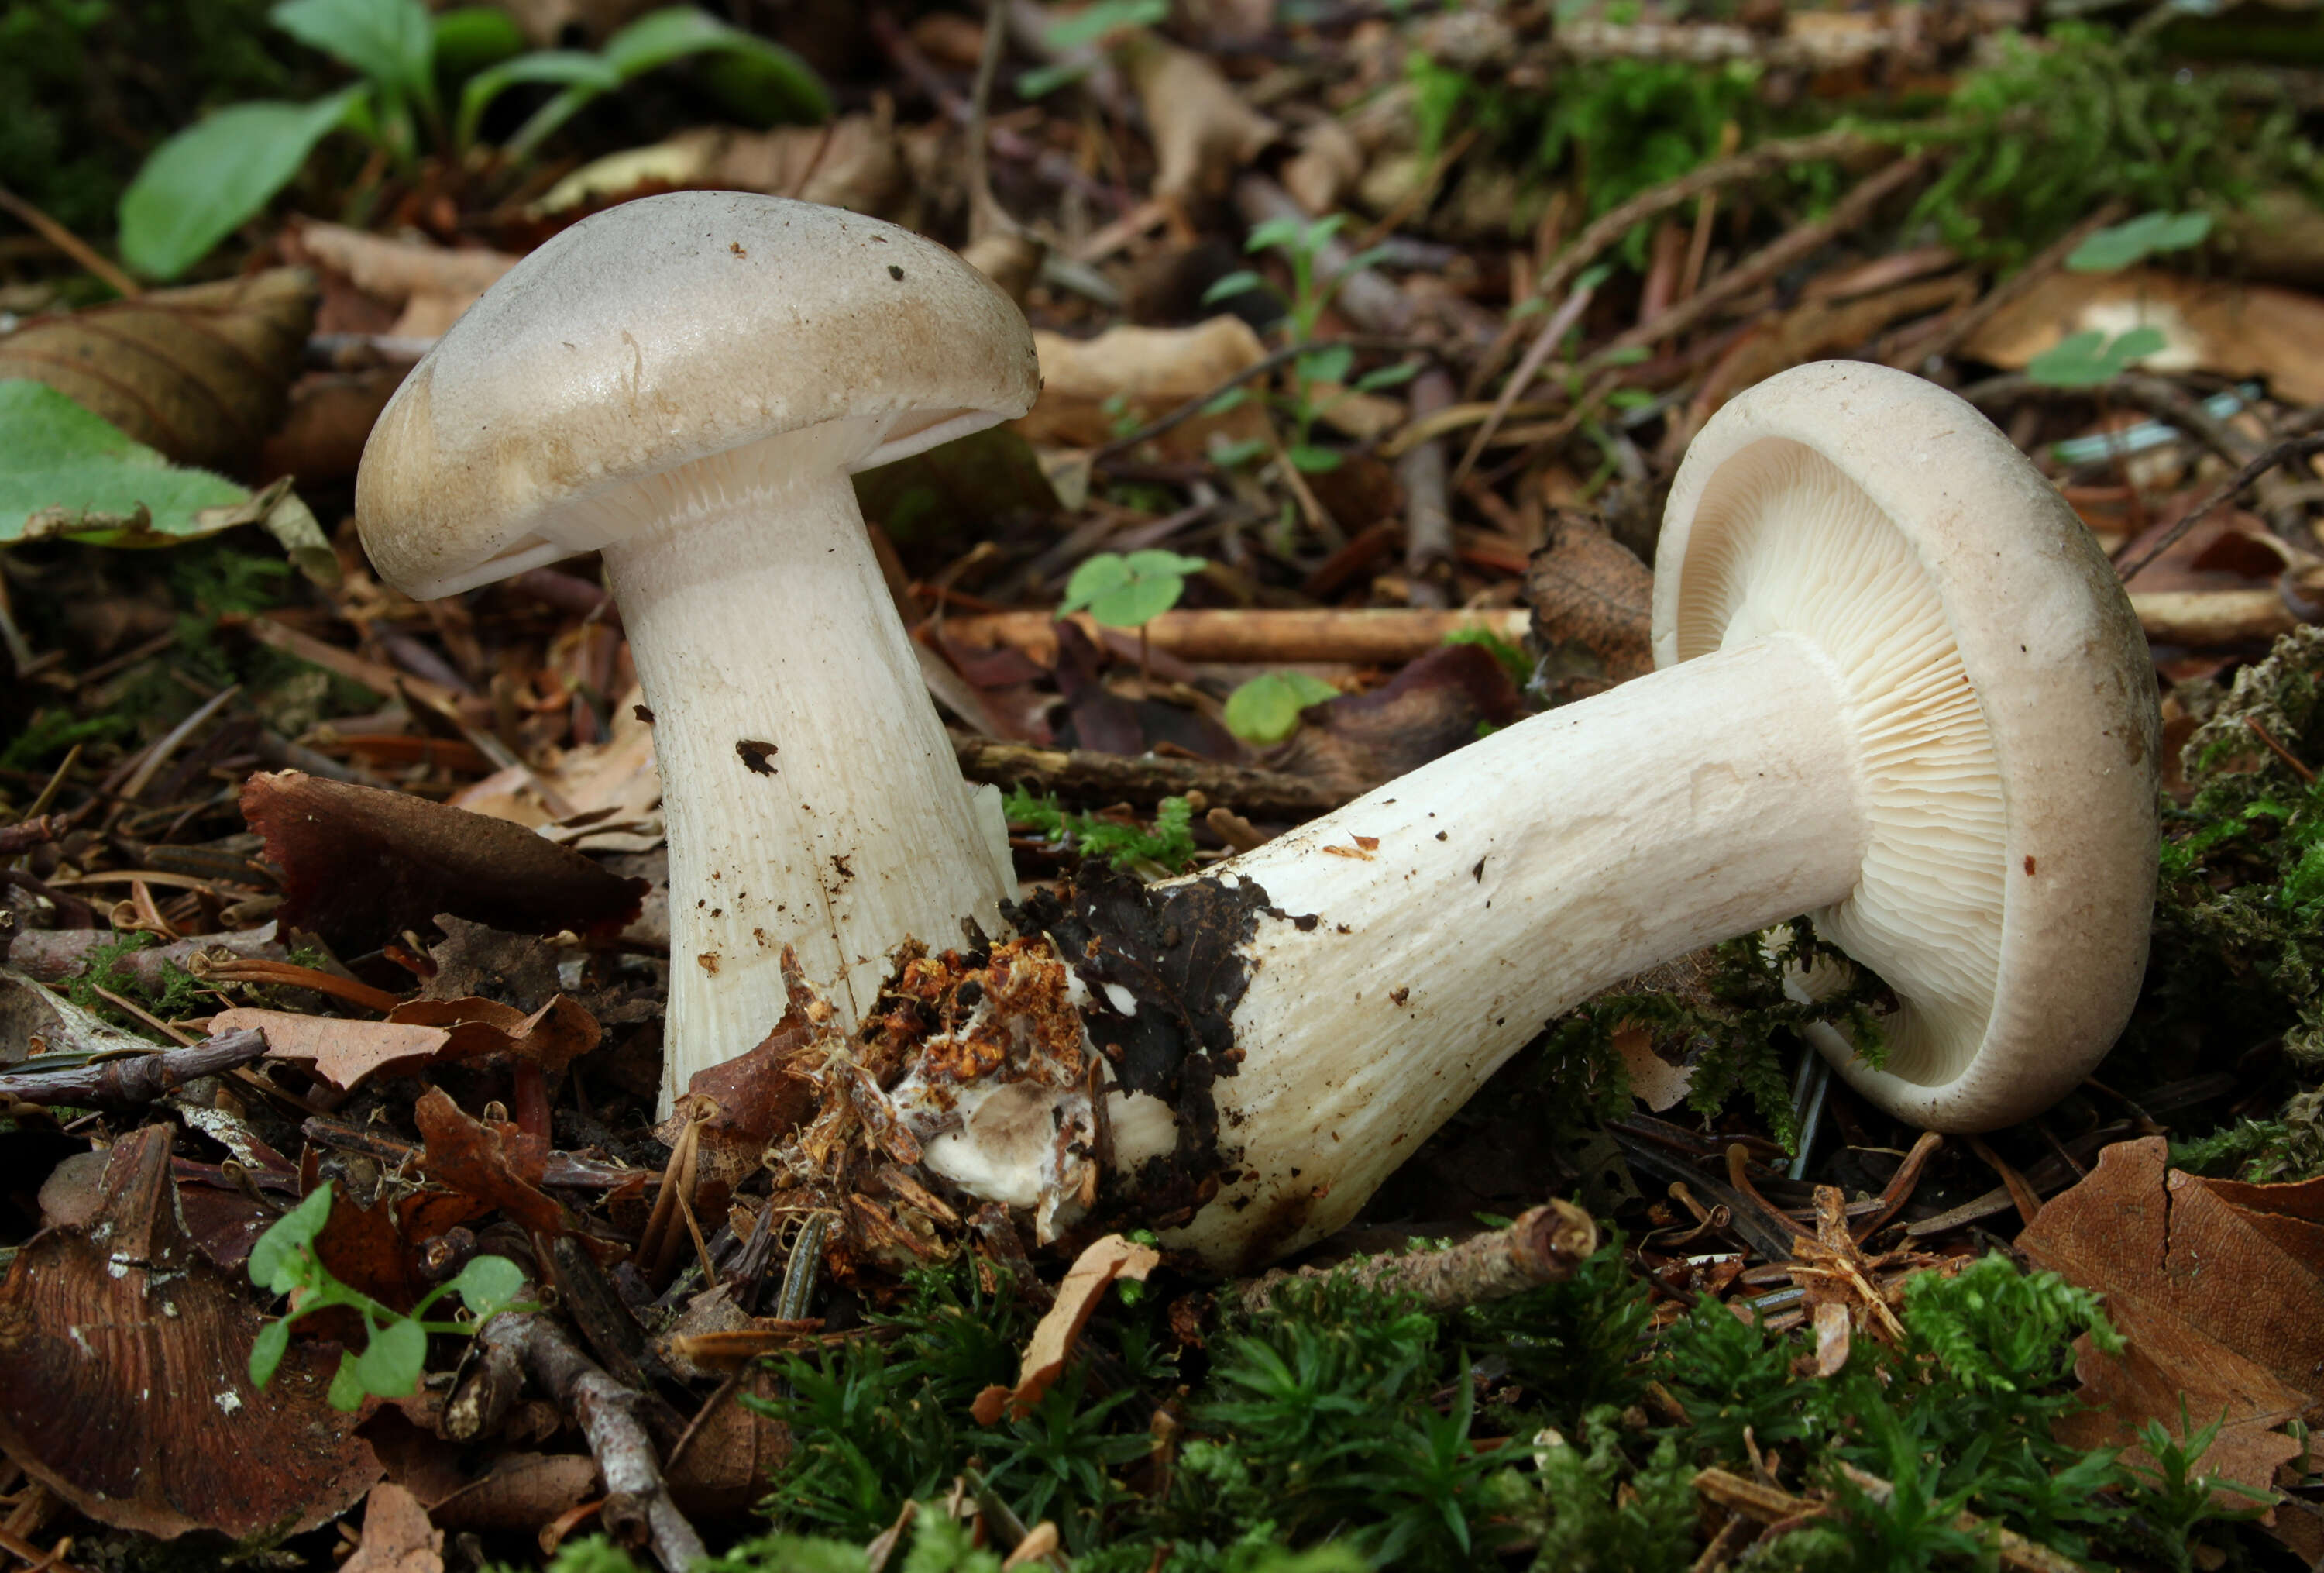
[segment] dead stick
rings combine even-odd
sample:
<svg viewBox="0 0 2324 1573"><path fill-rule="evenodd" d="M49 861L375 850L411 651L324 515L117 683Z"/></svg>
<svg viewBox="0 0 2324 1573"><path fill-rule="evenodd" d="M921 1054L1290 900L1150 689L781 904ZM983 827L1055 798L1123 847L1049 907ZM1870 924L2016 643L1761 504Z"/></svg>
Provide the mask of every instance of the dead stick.
<svg viewBox="0 0 2324 1573"><path fill-rule="evenodd" d="M1560 254L1534 288L1535 298L1547 299L1563 294L1598 255L1622 239L1636 226L1726 185L1775 173L1800 163L1845 158L1863 152L1873 144L1855 131L1840 131L1765 143L1749 151L1711 162L1620 204L1591 223ZM1471 402L1481 397L1483 386L1499 369L1522 330L1521 322L1512 321L1489 348L1472 375L1462 396Z"/></svg>
<svg viewBox="0 0 2324 1573"><path fill-rule="evenodd" d="M1925 153L1899 159L1858 183L1822 217L1794 227L1702 289L1696 295L1618 337L1582 363L1585 371L1597 369L1626 351L1655 344L1692 328L1731 299L1773 279L1868 219L1882 201L1924 173L1937 161L1934 153Z"/></svg>
<svg viewBox="0 0 2324 1573"><path fill-rule="evenodd" d="M1302 776L1206 761L1107 754L1086 750L1063 750L954 735L953 740L962 774L970 781L1006 787L1022 786L1066 798L1150 808L1165 798L1199 792L1213 804L1232 808L1249 819L1301 820L1329 810L1347 800L1323 783Z"/></svg>
<svg viewBox="0 0 2324 1573"><path fill-rule="evenodd" d="M0 188L0 208L18 219L69 258L124 298L135 298L142 294L142 288L131 276L39 208L4 188Z"/></svg>
<svg viewBox="0 0 2324 1573"><path fill-rule="evenodd" d="M0 828L0 856L13 856L31 848L57 839L69 828L65 815L42 814Z"/></svg>
<svg viewBox="0 0 2324 1573"><path fill-rule="evenodd" d="M1994 317L2061 267L2090 235L2120 220L2126 210L2126 204L2113 199L1982 296L1937 329L1930 338L1896 355L1887 363L1896 369L1910 370L1950 355Z"/></svg>
<svg viewBox="0 0 2324 1573"><path fill-rule="evenodd" d="M2135 560L2117 564L2119 578L2126 583L2151 564L2166 550L2218 506L2226 503L2262 476L2286 462L2324 450L2324 434L2293 439L2278 443L2248 460L2239 470L2191 508Z"/></svg>
<svg viewBox="0 0 2324 1573"><path fill-rule="evenodd" d="M1406 496L1405 562L1411 603L1416 607L1441 608L1448 604L1455 541L1449 508L1444 450L1438 441L1420 441L1397 458L1395 467ZM1415 426L1452 403L1455 389L1448 373L1432 365L1415 379L1408 398L1409 419Z"/></svg>
<svg viewBox="0 0 2324 1573"><path fill-rule="evenodd" d="M2099 388L2069 388L2040 382L2018 373L1992 377L1962 389L1961 397L1982 409L2027 399L2084 400L2098 393L2112 403L2131 405L2157 419L2178 425L2220 457L2239 465L2251 458L2257 444L2210 412L2178 385L2163 378L2132 375L2119 375Z"/></svg>
<svg viewBox="0 0 2324 1573"><path fill-rule="evenodd" d="M1152 650L1191 662L1397 665L1425 654L1455 631L1476 629L1519 644L1527 637L1530 614L1522 607L1463 609L1373 608L1203 609L1166 611L1144 626ZM2203 644L2282 633L2295 622L2273 589L2163 593L2131 596L2132 605L2151 638L2159 643ZM1056 618L1048 612L1021 611L947 618L946 638L968 648L1011 646L1045 663L1056 658Z"/></svg>
<svg viewBox="0 0 2324 1573"><path fill-rule="evenodd" d="M1508 1227L1481 1234L1446 1249L1398 1255L1368 1255L1333 1268L1271 1272L1243 1288L1240 1303L1247 1311L1265 1311L1285 1282L1333 1280L1383 1293L1412 1296L1430 1311L1443 1311L1504 1299L1546 1283L1568 1281L1598 1247L1600 1231L1589 1213L1569 1202L1555 1200L1528 1210Z"/></svg>
<svg viewBox="0 0 2324 1573"><path fill-rule="evenodd" d="M1094 468L1161 436L1200 413L1215 400L1253 380L1268 375L1296 359L1340 347L1394 353L1429 349L1426 342L1391 337L1356 336L1287 344L1230 375L1220 383L1122 437L1117 438L1092 451L1089 461Z"/></svg>
<svg viewBox="0 0 2324 1573"><path fill-rule="evenodd" d="M582 1427L607 1491L601 1519L614 1541L629 1546L649 1545L667 1573L686 1573L708 1554L698 1534L669 1498L651 1439L639 1412L645 1396L618 1383L579 1349L557 1324L542 1314L511 1312L493 1318L478 1334L479 1344L515 1355L534 1384Z"/></svg>
<svg viewBox="0 0 2324 1573"><path fill-rule="evenodd" d="M12 1100L43 1106L122 1107L147 1105L191 1079L228 1070L261 1058L268 1049L263 1034L254 1029L228 1032L191 1046L51 1070L23 1070L0 1075L0 1101Z"/></svg>
<svg viewBox="0 0 2324 1573"><path fill-rule="evenodd" d="M1794 1495L1779 1488L1715 1467L1701 1471L1692 1482L1697 1494L1737 1513L1769 1525L1829 1517L1836 1506L1831 1500ZM2080 1573L2080 1564L2008 1529L1991 1525L1965 1512L1955 1517L1952 1527L1981 1539L1991 1531L2001 1562L2024 1573ZM1852 1483L1876 1502L1884 1504L1894 1495L1894 1485L1851 1466L1840 1466Z"/></svg>

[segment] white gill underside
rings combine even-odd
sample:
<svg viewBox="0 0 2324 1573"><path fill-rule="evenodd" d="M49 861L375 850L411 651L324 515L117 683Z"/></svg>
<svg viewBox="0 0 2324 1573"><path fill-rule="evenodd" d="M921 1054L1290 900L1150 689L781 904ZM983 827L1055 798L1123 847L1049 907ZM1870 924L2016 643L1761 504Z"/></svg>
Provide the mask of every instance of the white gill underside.
<svg viewBox="0 0 2324 1573"><path fill-rule="evenodd" d="M1886 1024L1890 1073L1923 1085L1944 1084L1965 1070L1982 1041L1997 976L2006 877L2005 811L1992 739L1935 594L1900 530L1826 458L1798 444L1766 440L1731 458L1706 491L1692 530L1676 640L1681 661L1785 630L1810 633L1840 674L1867 775L1865 813L1870 833L1860 882L1850 897L1811 915L1820 934L1872 967L1906 1003Z"/></svg>

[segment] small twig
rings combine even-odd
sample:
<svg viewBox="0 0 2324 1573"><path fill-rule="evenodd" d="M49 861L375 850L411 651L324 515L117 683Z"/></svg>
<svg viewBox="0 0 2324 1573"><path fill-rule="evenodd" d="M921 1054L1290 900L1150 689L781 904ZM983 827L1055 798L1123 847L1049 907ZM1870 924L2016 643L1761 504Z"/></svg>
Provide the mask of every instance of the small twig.
<svg viewBox="0 0 2324 1573"><path fill-rule="evenodd" d="M0 186L0 208L26 225L60 251L125 298L141 296L143 289L130 275L37 207Z"/></svg>
<svg viewBox="0 0 2324 1573"><path fill-rule="evenodd" d="M1567 1281L1599 1246L1599 1230L1591 1215L1569 1202L1554 1200L1527 1211L1508 1227L1485 1233L1443 1250L1362 1257L1330 1269L1271 1272L1243 1288L1240 1298L1245 1311L1265 1311L1285 1283L1298 1280L1350 1282L1381 1293L1414 1296L1428 1311L1444 1311L1507 1298L1543 1284Z"/></svg>
<svg viewBox="0 0 2324 1573"><path fill-rule="evenodd" d="M129 1107L149 1104L193 1078L220 1073L254 1061L268 1050L263 1033L252 1028L223 1034L189 1047L93 1062L68 1069L0 1073L0 1100L12 1099L34 1105Z"/></svg>
<svg viewBox="0 0 2324 1573"><path fill-rule="evenodd" d="M2247 460L2236 473L2192 507L2150 545L2144 554L2130 561L2116 560L2118 577L2126 584L2217 508L2229 501L2246 486L2280 465L2324 450L2324 435L2311 435L2283 440Z"/></svg>
<svg viewBox="0 0 2324 1573"><path fill-rule="evenodd" d="M2176 425L2227 460L2240 464L2251 457L2256 445L2171 382L2158 377L2119 375L2099 389L2065 387L2040 382L2022 374L2008 374L1989 378L1963 389L1960 396L1981 408L2028 399L2081 399L2100 396L2114 403L2128 405Z"/></svg>
<svg viewBox="0 0 2324 1573"><path fill-rule="evenodd" d="M1897 355L1887 363L1897 369L1909 370L1950 355L2003 310L2018 300L2054 272L2095 232L2117 222L2127 210L2125 202L2111 199L2073 228L1921 341Z"/></svg>
<svg viewBox="0 0 2324 1573"><path fill-rule="evenodd" d="M1632 227L1723 186L1781 171L1798 163L1845 158L1873 145L1858 133L1843 130L1767 143L1748 152L1713 161L1624 202L1592 222L1562 251L1535 286L1534 294L1545 298L1563 292L1599 254L1621 240ZM1475 401L1523 329L1513 321L1487 350L1464 389L1464 399Z"/></svg>
<svg viewBox="0 0 2324 1573"><path fill-rule="evenodd" d="M1964 1138L1970 1150L2001 1179L2024 1225L2032 1226L2042 1209L2042 1200L2023 1174L1999 1156L1980 1135L1970 1134Z"/></svg>
<svg viewBox="0 0 2324 1573"><path fill-rule="evenodd" d="M1935 1132L1923 1132L1879 1197L1880 1208L1855 1227L1854 1235L1859 1244L1869 1239L1904 1207L1914 1192L1927 1161L1943 1145L1943 1137Z"/></svg>
<svg viewBox="0 0 2324 1573"><path fill-rule="evenodd" d="M63 835L69 827L65 816L41 813L0 828L0 857L14 856L34 847L52 842Z"/></svg>
<svg viewBox="0 0 2324 1573"><path fill-rule="evenodd" d="M1138 430L1093 450L1088 461L1094 469L1171 430L1198 414L1214 400L1302 356L1340 347L1390 353L1423 351L1434 347L1425 342L1398 338L1355 336L1284 345Z"/></svg>
<svg viewBox="0 0 2324 1573"><path fill-rule="evenodd" d="M1491 411L1480 425L1452 475L1452 484L1457 487L1469 477L1480 455L1525 389L1530 385L1569 330L1586 310L1594 295L1594 287L1576 288L1554 313L1496 397Z"/></svg>
<svg viewBox="0 0 2324 1573"><path fill-rule="evenodd" d="M1416 443L1397 458L1395 468L1406 497L1405 560L1411 605L1440 608L1451 603L1450 585L1456 544L1449 507L1444 452L1441 444L1433 440ZM1408 397L1409 420L1416 426L1452 403L1455 388L1448 373L1432 365L1415 378Z"/></svg>
<svg viewBox="0 0 2324 1573"><path fill-rule="evenodd" d="M2304 783L2313 785L2318 778L2314 771L2300 760L2254 716L2246 715L2244 718L2246 726L2282 763L2295 773Z"/></svg>

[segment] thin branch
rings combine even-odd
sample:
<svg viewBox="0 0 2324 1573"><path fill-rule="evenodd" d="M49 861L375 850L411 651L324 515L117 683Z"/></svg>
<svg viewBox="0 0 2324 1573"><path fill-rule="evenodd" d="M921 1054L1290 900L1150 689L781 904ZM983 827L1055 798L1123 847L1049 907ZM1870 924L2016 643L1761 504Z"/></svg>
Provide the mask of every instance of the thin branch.
<svg viewBox="0 0 2324 1573"><path fill-rule="evenodd" d="M42 1106L128 1107L149 1104L190 1080L243 1066L263 1056L268 1049L263 1033L253 1028L226 1033L185 1048L96 1061L68 1069L22 1070L0 1075L0 1103L11 1100Z"/></svg>
<svg viewBox="0 0 2324 1573"><path fill-rule="evenodd" d="M2119 578L2126 584L2220 505L2231 500L2247 486L2281 465L2324 450L2324 435L2313 435L2282 441L2248 460L2238 471L2188 511L2135 560L2116 562Z"/></svg>

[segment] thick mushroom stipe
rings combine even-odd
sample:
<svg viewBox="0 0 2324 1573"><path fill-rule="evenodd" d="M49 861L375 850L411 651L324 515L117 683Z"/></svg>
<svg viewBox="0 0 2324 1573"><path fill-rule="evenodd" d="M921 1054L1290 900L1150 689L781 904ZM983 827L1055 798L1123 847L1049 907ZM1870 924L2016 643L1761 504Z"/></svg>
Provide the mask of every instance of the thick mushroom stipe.
<svg viewBox="0 0 2324 1573"><path fill-rule="evenodd" d="M1231 1008L1235 1059L1213 1072L1222 1180L1215 1198L1168 1237L1222 1267L1245 1268L1330 1233L1546 1022L1626 976L1707 944L1808 914L1822 937L1877 971L1899 999L1880 1070L1828 1029L1818 1044L1867 1097L1904 1118L1948 1132L1984 1130L2040 1111L2086 1076L2122 1029L2143 973L2155 870L2157 702L2144 642L2112 569L2072 512L2017 450L1967 404L1927 382L1877 366L1832 362L1784 373L1727 404L1694 442L1674 486L1657 560L1655 675L1522 722L1186 883L1265 893L1254 927L1234 953L1249 976ZM1125 1170L1185 1149L1183 1131L1135 1095L1115 1100L1114 1159Z"/></svg>
<svg viewBox="0 0 2324 1573"><path fill-rule="evenodd" d="M576 551L604 551L654 725L672 867L672 975L665 1046L664 1112L696 1072L744 1053L777 1023L788 1000L779 958L788 943L848 1026L866 1009L892 954L908 939L945 944L973 918L991 928L1013 882L996 795L964 784L868 541L848 476L1025 412L1039 381L1028 328L1013 303L951 252L905 229L835 208L737 192L682 192L617 205L554 236L500 279L411 372L374 426L357 481L357 519L381 577L416 597L450 595Z"/></svg>

